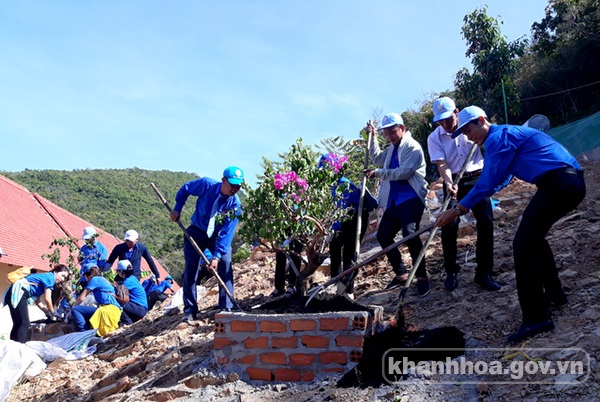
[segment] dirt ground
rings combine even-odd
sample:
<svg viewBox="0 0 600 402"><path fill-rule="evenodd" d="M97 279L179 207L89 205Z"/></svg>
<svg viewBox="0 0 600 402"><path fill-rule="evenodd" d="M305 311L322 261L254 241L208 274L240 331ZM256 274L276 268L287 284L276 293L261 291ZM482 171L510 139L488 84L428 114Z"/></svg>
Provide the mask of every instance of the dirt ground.
<svg viewBox="0 0 600 402"><path fill-rule="evenodd" d="M588 189L586 198L578 208L555 225L548 236L570 304L552 311L556 330L535 337L517 346L527 358L547 357L535 348L554 348L554 359L567 347L581 348L590 355L589 376L552 377L548 384L523 383L513 380L501 384L478 375L457 378L436 374L415 374L398 383L372 388L336 388L339 375L309 384L283 384L253 385L241 381L237 375L218 371L212 357L213 321L217 287L209 287L201 307L205 312L200 320L190 324L181 322L182 314L165 315L162 309L154 310L142 321L130 327L118 329L107 337L107 341L96 354L80 361L55 361L43 372L32 380L24 381L13 389L8 401L65 401L88 400L119 401L279 401L283 400L306 401L413 401L426 400L471 401L486 400L493 401L600 400L600 395L600 295L600 163L585 163L584 168ZM439 234L429 248L425 259L432 282L432 291L426 298L418 298L411 288L400 307L397 290L386 293L377 292L391 280L391 272L384 257L362 270L357 279L356 301L361 304L383 306L386 319L393 319L399 307L403 309L408 324L420 329L455 326L466 335L467 348L507 348L506 336L518 328L521 317L516 293L511 244L522 210L535 190L533 186L517 181L495 196L500 202L495 225L495 278L506 285L499 292L486 292L473 283L475 234L473 224L462 224L459 238L461 271L459 287L453 292L445 291ZM274 260L272 255L257 253L252 259L234 267L236 298L244 309L265 301L273 286ZM367 235L362 247L362 259L378 250L372 233ZM516 355L505 355L506 359L517 359ZM329 279L321 274L320 283Z"/></svg>

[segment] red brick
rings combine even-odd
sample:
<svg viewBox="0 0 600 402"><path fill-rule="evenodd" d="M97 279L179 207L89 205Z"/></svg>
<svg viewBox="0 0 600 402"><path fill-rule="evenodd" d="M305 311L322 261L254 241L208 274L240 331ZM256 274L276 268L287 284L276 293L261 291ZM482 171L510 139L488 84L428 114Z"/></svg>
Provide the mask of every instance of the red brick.
<svg viewBox="0 0 600 402"><path fill-rule="evenodd" d="M256 348L260 348L264 349L268 348L268 338L266 337L260 337L258 338L248 338L243 341L245 348L249 349Z"/></svg>
<svg viewBox="0 0 600 402"><path fill-rule="evenodd" d="M356 335L352 336L344 335L340 335L336 337L336 345L342 347L346 346L362 348L364 343L364 337L362 336Z"/></svg>
<svg viewBox="0 0 600 402"><path fill-rule="evenodd" d="M316 355L312 354L307 354L295 353L297 354L292 354L288 357L290 357L290 364L292 365L305 366L311 365L315 359Z"/></svg>
<svg viewBox="0 0 600 402"><path fill-rule="evenodd" d="M256 380L271 381L273 380L270 369L265 369L253 367L248 367L246 370L247 374L248 373L250 380Z"/></svg>
<svg viewBox="0 0 600 402"><path fill-rule="evenodd" d="M302 373L302 381L306 382L310 382L314 380L315 376L314 372L311 370L309 370Z"/></svg>
<svg viewBox="0 0 600 402"><path fill-rule="evenodd" d="M260 359L261 363L268 364L277 364L282 365L286 364L286 357L284 353L280 352L268 352L261 354L261 355Z"/></svg>
<svg viewBox="0 0 600 402"><path fill-rule="evenodd" d="M306 336L302 336L301 341L302 339L302 344L309 348L321 348L328 347L329 345L329 338L320 336L316 336L304 335Z"/></svg>
<svg viewBox="0 0 600 402"><path fill-rule="evenodd" d="M349 318L320 318L320 329L324 331L343 330L347 330L349 326Z"/></svg>
<svg viewBox="0 0 600 402"><path fill-rule="evenodd" d="M272 338L271 344L273 348L297 348L298 346L298 337L294 336L295 337L276 338Z"/></svg>
<svg viewBox="0 0 600 402"><path fill-rule="evenodd" d="M286 368L281 368L273 370L274 374L274 379L277 381L293 381L298 382L302 380L302 375L300 371L292 369Z"/></svg>
<svg viewBox="0 0 600 402"><path fill-rule="evenodd" d="M244 357L239 359L234 359L233 362L236 363L249 364L253 364L255 360L255 356L253 355L248 355Z"/></svg>
<svg viewBox="0 0 600 402"><path fill-rule="evenodd" d="M229 363L229 358L227 357L218 357L217 360L219 365L224 365Z"/></svg>
<svg viewBox="0 0 600 402"><path fill-rule="evenodd" d="M264 321L260 322L260 331L263 332L286 332L286 323L284 322L268 321Z"/></svg>
<svg viewBox="0 0 600 402"><path fill-rule="evenodd" d="M290 321L290 329L293 331L312 331L317 329L317 321L315 320L301 319L295 319Z"/></svg>
<svg viewBox="0 0 600 402"><path fill-rule="evenodd" d="M319 361L324 364L333 363L346 364L347 362L347 356L345 352L321 352L319 355Z"/></svg>
<svg viewBox="0 0 600 402"><path fill-rule="evenodd" d="M234 332L255 332L256 330L256 322L250 321L245 321L238 320L234 321L231 321L230 326L231 331Z"/></svg>
<svg viewBox="0 0 600 402"><path fill-rule="evenodd" d="M214 332L217 333L223 333L224 331L224 323L222 322L216 322L214 326Z"/></svg>
<svg viewBox="0 0 600 402"><path fill-rule="evenodd" d="M214 348L216 349L220 349L230 345L236 344L238 342L236 342L224 337L217 337L219 338L214 338Z"/></svg>

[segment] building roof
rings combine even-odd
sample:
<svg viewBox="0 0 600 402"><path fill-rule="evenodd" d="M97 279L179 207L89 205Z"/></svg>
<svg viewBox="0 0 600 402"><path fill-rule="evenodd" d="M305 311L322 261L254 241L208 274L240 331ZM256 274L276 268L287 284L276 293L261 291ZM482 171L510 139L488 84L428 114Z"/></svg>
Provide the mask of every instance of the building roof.
<svg viewBox="0 0 600 402"><path fill-rule="evenodd" d="M124 241L51 202L38 194L33 194L26 188L12 181L4 176L0 175L0 245L5 255L0 257L2 262L17 266L31 266L37 269L48 271L50 267L48 260L42 258L42 254L47 254L51 251L50 246L54 239L61 238L68 236L78 240L78 245L83 247L84 241L80 239L85 226L94 226L99 234L98 241L105 245L109 252L117 245ZM155 258L162 279L169 274ZM66 258L69 252L64 246L61 250L61 257ZM146 261L142 258L142 270L150 271Z"/></svg>

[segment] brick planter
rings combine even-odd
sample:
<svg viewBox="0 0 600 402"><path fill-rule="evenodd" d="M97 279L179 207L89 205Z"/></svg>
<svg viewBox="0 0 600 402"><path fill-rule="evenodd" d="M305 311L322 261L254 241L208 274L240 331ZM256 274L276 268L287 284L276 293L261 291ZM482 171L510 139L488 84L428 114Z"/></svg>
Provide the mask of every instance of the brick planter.
<svg viewBox="0 0 600 402"><path fill-rule="evenodd" d="M240 312L227 312L215 315L214 341L214 353L217 363L224 368L238 372L243 380L265 382L309 382L333 373L343 373L354 367L362 356L362 349L365 336L372 333L374 324L381 320L383 309L375 306L375 313L364 311L318 313L314 314L252 314Z"/></svg>

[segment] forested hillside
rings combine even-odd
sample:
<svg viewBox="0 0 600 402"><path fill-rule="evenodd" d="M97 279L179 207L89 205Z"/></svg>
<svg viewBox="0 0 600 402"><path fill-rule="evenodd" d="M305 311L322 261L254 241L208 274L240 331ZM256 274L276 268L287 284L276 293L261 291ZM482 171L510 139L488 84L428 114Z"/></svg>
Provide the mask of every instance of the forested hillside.
<svg viewBox="0 0 600 402"><path fill-rule="evenodd" d="M175 195L182 183L198 177L196 174L184 172L152 171L133 168L120 170L100 170L92 169L68 171L48 170L27 170L20 172L2 172L3 175L48 199L56 204L120 238L128 228L137 230L140 235L140 241L146 245L154 256L177 278L183 270L183 256L182 252L183 234L177 225L170 221L167 211L155 194L149 184L153 181L173 208ZM195 202L190 198L183 212L182 221L187 226Z"/></svg>

